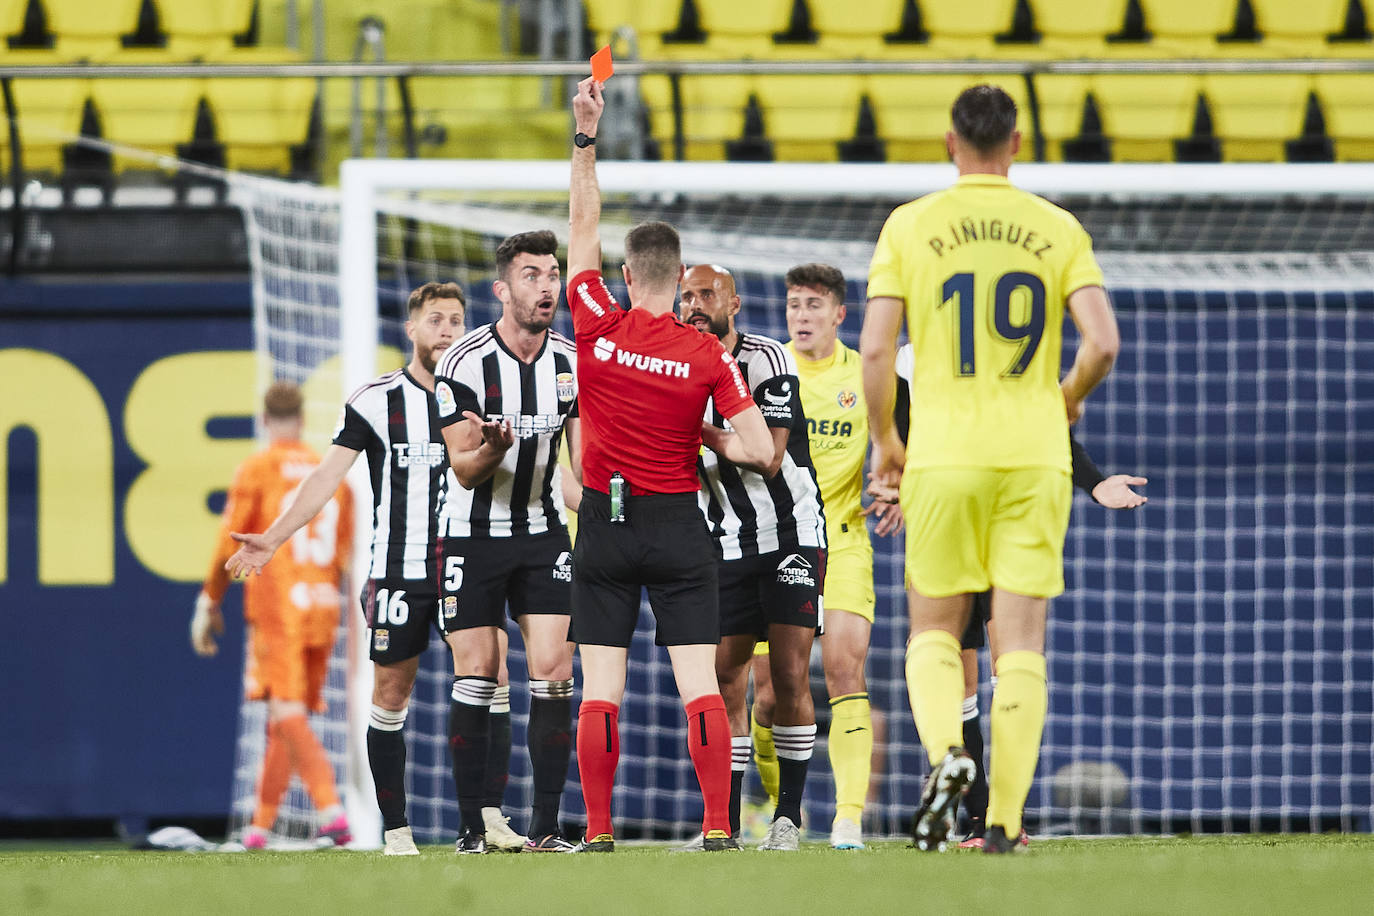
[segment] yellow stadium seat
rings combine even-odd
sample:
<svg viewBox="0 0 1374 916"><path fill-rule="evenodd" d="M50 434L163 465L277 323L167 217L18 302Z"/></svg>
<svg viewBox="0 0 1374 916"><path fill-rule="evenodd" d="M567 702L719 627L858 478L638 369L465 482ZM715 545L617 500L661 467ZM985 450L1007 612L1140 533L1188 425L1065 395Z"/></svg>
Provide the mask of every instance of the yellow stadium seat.
<svg viewBox="0 0 1374 916"><path fill-rule="evenodd" d="M1012 23L1016 0L962 0L958 2L925 3L921 5L923 27L929 32L932 45L947 45L969 50L981 48L987 52L994 50L993 37L1008 30Z"/></svg>
<svg viewBox="0 0 1374 916"><path fill-rule="evenodd" d="M1292 0L1251 0L1257 30L1262 34L1266 45L1287 47L1294 51L1302 49L1320 54L1325 48L1327 35L1340 32L1345 22L1348 0L1305 0L1299 3Z"/></svg>
<svg viewBox="0 0 1374 916"><path fill-rule="evenodd" d="M161 27L168 35L168 48L178 54L196 56L221 53L232 46L232 36L245 32L250 26L254 0L214 0L210 2L197 2L193 0L163 0L158 6Z"/></svg>
<svg viewBox="0 0 1374 916"><path fill-rule="evenodd" d="M0 38L20 33L23 29L29 0L0 0ZM0 56L3 56L4 43L0 40Z"/></svg>
<svg viewBox="0 0 1374 916"><path fill-rule="evenodd" d="M751 0L744 2L737 0L695 0L700 27L710 36L727 35L757 35L770 37L775 33L786 31L790 21L794 0Z"/></svg>
<svg viewBox="0 0 1374 916"><path fill-rule="evenodd" d="M809 6L812 27L824 38L831 35L860 36L869 36L881 39L886 34L895 32L900 28L906 0L850 0L840 3L816 2L812 1Z"/></svg>
<svg viewBox="0 0 1374 916"><path fill-rule="evenodd" d="M43 4L47 17L48 28L56 35L56 49L62 57L71 60L104 55L119 47L119 36L133 32L136 28L142 0L44 0Z"/></svg>
<svg viewBox="0 0 1374 916"><path fill-rule="evenodd" d="M205 95L214 114L217 138L225 145L227 166L234 169L286 173L290 167L290 146L303 143L307 138L317 87L315 79L296 77L278 78L223 77L206 80ZM240 49L219 58L221 62L231 64L268 64L292 60L292 52L285 49Z"/></svg>
<svg viewBox="0 0 1374 916"><path fill-rule="evenodd" d="M1152 34L1154 41L1172 43L1180 49L1214 47L1216 36L1231 31L1235 18L1237 0L1139 0L1147 28Z"/></svg>
<svg viewBox="0 0 1374 916"><path fill-rule="evenodd" d="M19 121L24 167L26 171L59 173L62 169L62 149L80 134L84 104L90 93L90 81L81 79L16 78L12 83ZM5 58L7 64L19 56L12 52ZM8 131L4 131L6 145L8 145Z"/></svg>
<svg viewBox="0 0 1374 916"><path fill-rule="evenodd" d="M198 105L206 90L205 80L189 78L163 79L114 79L93 79L91 93L100 115L103 135L110 142L168 156L175 155L177 145L189 142L193 136ZM109 59L108 64L137 65L168 62L168 55L161 51L128 50ZM147 159L115 153L114 166L118 172L128 168L147 169L154 167Z"/></svg>
<svg viewBox="0 0 1374 916"><path fill-rule="evenodd" d="M768 75L755 78L755 89L764 113L764 124L770 140L790 142L822 141L832 143L851 138L855 131L863 88L863 78L852 75Z"/></svg>
<svg viewBox="0 0 1374 916"><path fill-rule="evenodd" d="M1024 137L1019 159L1033 158L1025 81L1017 75L874 75L866 78L867 91L873 106L878 136L887 143L887 158L891 161L941 161L946 159L945 133L951 128L950 111L956 97L969 86L984 83L1000 86L1010 94L1018 108L1018 128Z"/></svg>
<svg viewBox="0 0 1374 916"><path fill-rule="evenodd" d="M1322 106L1327 132L1333 138L1337 160L1344 161L1374 161L1374 105L1369 104L1374 95L1374 74L1347 74L1319 74L1314 77L1315 90Z"/></svg>
<svg viewBox="0 0 1374 916"><path fill-rule="evenodd" d="M1203 77L1203 91L1208 101L1215 135L1221 140L1223 158L1229 161L1282 161L1284 157L1284 142L1296 138L1302 133L1308 97L1313 87L1312 77L1304 74L1210 74Z"/></svg>
<svg viewBox="0 0 1374 916"><path fill-rule="evenodd" d="M641 37L653 37L675 30L679 22L682 4L681 0L586 0L585 5L589 25L593 32L604 39L621 26L631 26Z"/></svg>
<svg viewBox="0 0 1374 916"><path fill-rule="evenodd" d="M1034 82L1036 91L1042 133L1046 141L1047 159L1062 159L1061 147L1063 142L1079 136L1086 97L1090 89L1090 77L1075 75L1037 75ZM1023 113L1018 123L1023 135L1023 148L1032 144L1030 117Z"/></svg>
<svg viewBox="0 0 1374 916"><path fill-rule="evenodd" d="M1033 0L1032 7L1036 28L1041 32L1045 42L1069 49L1078 49L1088 52L1106 48L1105 37L1121 30L1128 0L1096 0L1087 4L1080 0Z"/></svg>
<svg viewBox="0 0 1374 916"><path fill-rule="evenodd" d="M1186 74L1116 74L1091 77L1091 87L1105 134L1112 139L1113 159L1119 161L1172 161L1174 157L1173 141L1191 135L1201 81L1197 76Z"/></svg>
<svg viewBox="0 0 1374 916"><path fill-rule="evenodd" d="M683 76L680 81L683 116L683 130L686 147L685 154L688 159L717 160L724 158L724 142L742 137L744 125L744 113L749 97L755 90L753 78L737 75ZM670 83L666 77L647 77L640 80L640 91L650 114L652 136L662 145L663 158L674 158L673 140L674 126Z"/></svg>

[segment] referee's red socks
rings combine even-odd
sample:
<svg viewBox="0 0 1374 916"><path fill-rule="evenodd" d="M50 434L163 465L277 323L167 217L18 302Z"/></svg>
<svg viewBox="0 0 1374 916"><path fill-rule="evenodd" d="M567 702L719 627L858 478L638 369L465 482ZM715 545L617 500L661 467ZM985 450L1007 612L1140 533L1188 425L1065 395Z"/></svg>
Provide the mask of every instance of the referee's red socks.
<svg viewBox="0 0 1374 916"><path fill-rule="evenodd" d="M613 834L611 819L611 796L619 756L618 705L602 700L584 700L579 707L577 738L577 760L587 818L586 839L591 840L603 834ZM728 738L727 734L726 772L728 796Z"/></svg>
<svg viewBox="0 0 1374 916"><path fill-rule="evenodd" d="M689 752L702 790L705 805L703 835L717 829L730 833L729 808L731 785L731 735L723 699L720 694L710 694L698 698L686 704Z"/></svg>

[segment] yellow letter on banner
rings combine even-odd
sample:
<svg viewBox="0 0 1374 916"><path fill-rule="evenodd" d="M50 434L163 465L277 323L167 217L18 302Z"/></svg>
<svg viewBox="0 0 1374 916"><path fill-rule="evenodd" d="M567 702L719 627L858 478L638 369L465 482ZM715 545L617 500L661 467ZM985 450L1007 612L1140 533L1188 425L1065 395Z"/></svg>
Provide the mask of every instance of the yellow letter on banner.
<svg viewBox="0 0 1374 916"><path fill-rule="evenodd" d="M256 449L253 438L217 439L207 435L207 422L218 417L254 417L258 408L255 386L255 355L250 351L224 351L180 354L150 364L133 384L125 408L125 433L131 449L149 465L133 482L126 497L125 530L132 551L151 572L171 580L191 582L203 578L220 520L207 504L210 494L227 489L236 467Z"/></svg>
<svg viewBox="0 0 1374 916"><path fill-rule="evenodd" d="M8 438L17 427L31 428L37 440L37 574L41 585L105 585L114 580L114 494L112 432L104 404L96 388L78 368L56 355L29 349L0 349L0 380L4 380L0 400L0 583L7 581L8 543Z"/></svg>

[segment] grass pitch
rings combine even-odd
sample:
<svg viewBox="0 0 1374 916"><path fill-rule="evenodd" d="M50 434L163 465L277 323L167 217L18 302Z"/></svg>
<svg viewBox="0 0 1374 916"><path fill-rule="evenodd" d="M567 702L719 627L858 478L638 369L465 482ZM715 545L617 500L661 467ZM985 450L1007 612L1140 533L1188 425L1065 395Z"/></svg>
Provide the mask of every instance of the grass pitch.
<svg viewBox="0 0 1374 916"><path fill-rule="evenodd" d="M900 842L877 843L862 851L836 852L821 844L807 844L798 855L760 853L678 854L663 846L623 846L611 855L497 855L456 857L450 846L426 847L417 859L347 851L233 854L142 852L98 846L0 846L0 911L8 913L163 913L418 914L702 914L712 913L848 916L917 912L978 913L1367 913L1374 909L1374 836L1334 836L1263 836L1090 840L1037 840L1026 854L998 858L965 851L921 855Z"/></svg>

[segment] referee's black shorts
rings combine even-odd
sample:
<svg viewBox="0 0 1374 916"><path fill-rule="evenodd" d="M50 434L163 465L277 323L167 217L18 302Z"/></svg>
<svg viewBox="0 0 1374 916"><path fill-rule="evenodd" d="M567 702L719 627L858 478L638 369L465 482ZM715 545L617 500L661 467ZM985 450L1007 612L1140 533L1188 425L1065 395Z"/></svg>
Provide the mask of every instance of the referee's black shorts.
<svg viewBox="0 0 1374 916"><path fill-rule="evenodd" d="M985 644L985 626L991 618L991 590L974 594L969 620L961 639L961 648L965 650L982 648Z"/></svg>
<svg viewBox="0 0 1374 916"><path fill-rule="evenodd" d="M586 487L578 515L578 529L573 553L572 622L569 639L581 644L629 647L638 620L642 588L646 588L657 626L656 644L663 646L719 643L718 583L714 547L694 493L635 495L627 499L624 523L611 523L609 496Z"/></svg>

